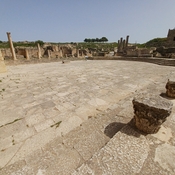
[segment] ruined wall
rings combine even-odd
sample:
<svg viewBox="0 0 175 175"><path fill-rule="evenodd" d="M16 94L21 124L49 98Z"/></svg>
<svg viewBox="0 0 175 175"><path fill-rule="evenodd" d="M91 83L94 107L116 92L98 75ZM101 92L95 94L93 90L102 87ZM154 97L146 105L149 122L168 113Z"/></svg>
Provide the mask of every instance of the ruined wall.
<svg viewBox="0 0 175 175"><path fill-rule="evenodd" d="M5 48L3 49L4 48L1 49L2 55L4 58L4 59L8 57L12 57L11 51L10 48Z"/></svg>
<svg viewBox="0 0 175 175"><path fill-rule="evenodd" d="M171 29L173 30L169 29L167 37L167 41L170 42L175 42L175 29Z"/></svg>
<svg viewBox="0 0 175 175"><path fill-rule="evenodd" d="M33 58L37 58L38 56L38 48L36 47L16 47L15 49L16 55L17 57L22 56L25 58L26 58L26 51L24 50L27 50L30 58L33 57ZM41 50L41 55L45 54L44 53L44 51L42 48Z"/></svg>

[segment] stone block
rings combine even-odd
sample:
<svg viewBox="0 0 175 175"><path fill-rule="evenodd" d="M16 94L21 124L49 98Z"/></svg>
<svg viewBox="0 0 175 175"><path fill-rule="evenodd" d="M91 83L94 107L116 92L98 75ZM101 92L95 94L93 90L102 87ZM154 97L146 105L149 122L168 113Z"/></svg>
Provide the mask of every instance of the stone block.
<svg viewBox="0 0 175 175"><path fill-rule="evenodd" d="M123 175L132 174L140 174L141 169L144 163L148 156L149 148L148 142L144 136L140 134L129 126L126 125L123 129L116 134L106 145L94 154L92 155L93 156L73 172L72 175L85 175L89 174L102 175L114 175L125 174Z"/></svg>
<svg viewBox="0 0 175 175"><path fill-rule="evenodd" d="M166 87L166 94L168 97L175 98L175 81L169 81L168 79L168 81L165 87Z"/></svg>
<svg viewBox="0 0 175 175"><path fill-rule="evenodd" d="M77 151L83 158L85 160L87 160L91 158L93 154L104 146L109 140L109 138L102 133L97 131L95 132L94 132L88 136L84 139L80 140L74 147Z"/></svg>
<svg viewBox="0 0 175 175"><path fill-rule="evenodd" d="M157 133L160 128L161 125L171 113L172 107L173 106L172 102L169 101L159 96L152 94L139 94L133 99L134 117L134 124L139 130L149 134Z"/></svg>

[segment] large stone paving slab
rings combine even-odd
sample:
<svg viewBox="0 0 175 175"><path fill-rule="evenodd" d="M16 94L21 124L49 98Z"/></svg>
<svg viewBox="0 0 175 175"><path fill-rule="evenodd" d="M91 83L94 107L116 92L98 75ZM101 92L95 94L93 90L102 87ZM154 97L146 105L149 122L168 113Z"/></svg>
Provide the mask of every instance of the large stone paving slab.
<svg viewBox="0 0 175 175"><path fill-rule="evenodd" d="M151 88L159 85L159 81L166 83L168 78L175 75L175 68L155 65L147 63L141 63L122 61L75 61L68 64L54 63L48 63L25 65L11 66L7 66L8 72L0 74L0 149L0 167L3 168L3 167L25 159L30 154L42 148L57 137L62 137L80 125L89 118L109 108L115 107L121 100L130 96L140 90L145 89L148 85L152 85ZM120 105L123 110L119 110L119 115L128 115L132 113L125 107L130 104L124 103ZM81 141L76 145L76 149L81 152L80 145ZM82 157L86 158L87 154L82 151ZM97 134L95 134L94 139Z"/></svg>

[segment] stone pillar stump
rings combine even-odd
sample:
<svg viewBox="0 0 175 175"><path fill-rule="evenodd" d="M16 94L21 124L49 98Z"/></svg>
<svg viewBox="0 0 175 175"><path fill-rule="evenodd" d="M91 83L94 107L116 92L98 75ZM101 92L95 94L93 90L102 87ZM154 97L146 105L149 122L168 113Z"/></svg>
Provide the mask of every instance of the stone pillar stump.
<svg viewBox="0 0 175 175"><path fill-rule="evenodd" d="M16 55L13 44L11 37L11 33L9 32L7 32L7 35L10 46L11 51L13 59L16 60L17 60Z"/></svg>
<svg viewBox="0 0 175 175"><path fill-rule="evenodd" d="M157 133L160 128L161 124L165 122L167 117L171 114L172 106L173 106L172 102L168 101L168 100L161 97L157 95L151 94L139 94L133 99L134 117L133 121L136 128L145 133L150 134Z"/></svg>
<svg viewBox="0 0 175 175"><path fill-rule="evenodd" d="M165 87L166 87L166 94L168 97L175 98L175 81L169 81L168 79L168 81Z"/></svg>

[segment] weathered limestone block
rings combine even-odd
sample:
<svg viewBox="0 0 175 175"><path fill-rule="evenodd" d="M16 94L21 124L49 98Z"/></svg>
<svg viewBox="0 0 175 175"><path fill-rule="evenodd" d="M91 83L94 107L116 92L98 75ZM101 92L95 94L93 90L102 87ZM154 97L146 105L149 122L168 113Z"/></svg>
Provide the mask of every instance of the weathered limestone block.
<svg viewBox="0 0 175 175"><path fill-rule="evenodd" d="M1 50L0 51L0 61L3 61L4 60Z"/></svg>
<svg viewBox="0 0 175 175"><path fill-rule="evenodd" d="M175 81L169 81L168 79L168 81L165 87L166 87L166 95L169 97L175 98Z"/></svg>
<svg viewBox="0 0 175 175"><path fill-rule="evenodd" d="M134 98L132 102L133 102L134 114L134 120L133 120L135 125L139 130L144 132L148 134L152 134L158 132L162 123L165 122L166 118L170 115L172 109L173 103L159 96L152 94L140 94Z"/></svg>

